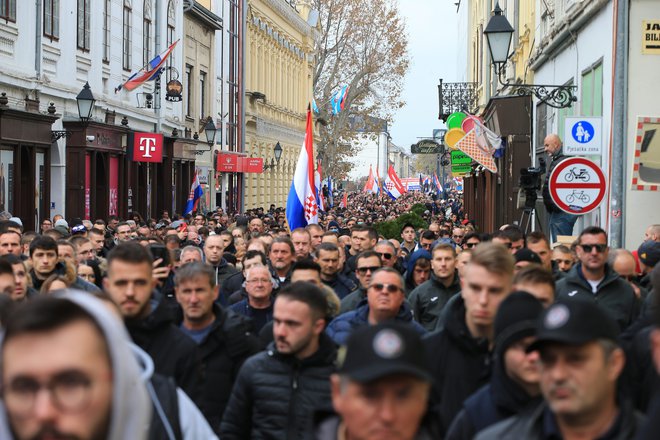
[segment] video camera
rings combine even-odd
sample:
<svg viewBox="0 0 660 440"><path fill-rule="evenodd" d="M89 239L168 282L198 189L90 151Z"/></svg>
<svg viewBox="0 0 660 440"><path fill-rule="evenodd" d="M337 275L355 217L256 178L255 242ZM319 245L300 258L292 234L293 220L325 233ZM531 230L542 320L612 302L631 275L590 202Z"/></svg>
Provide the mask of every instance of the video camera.
<svg viewBox="0 0 660 440"><path fill-rule="evenodd" d="M546 163L544 158L539 158L539 167L532 167L524 168L520 169L518 207L521 209L529 210L534 209L537 198L538 198L537 191L541 189L541 178L544 173L545 175Z"/></svg>

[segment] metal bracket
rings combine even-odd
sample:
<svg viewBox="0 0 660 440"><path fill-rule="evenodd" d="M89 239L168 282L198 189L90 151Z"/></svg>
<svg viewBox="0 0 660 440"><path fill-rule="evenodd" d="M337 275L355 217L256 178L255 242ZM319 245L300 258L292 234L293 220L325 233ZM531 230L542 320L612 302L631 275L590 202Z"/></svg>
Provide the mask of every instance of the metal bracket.
<svg viewBox="0 0 660 440"><path fill-rule="evenodd" d="M68 138L67 139L71 137L72 134L73 133L67 130L54 130L52 131L51 132L51 141L54 142L64 137Z"/></svg>

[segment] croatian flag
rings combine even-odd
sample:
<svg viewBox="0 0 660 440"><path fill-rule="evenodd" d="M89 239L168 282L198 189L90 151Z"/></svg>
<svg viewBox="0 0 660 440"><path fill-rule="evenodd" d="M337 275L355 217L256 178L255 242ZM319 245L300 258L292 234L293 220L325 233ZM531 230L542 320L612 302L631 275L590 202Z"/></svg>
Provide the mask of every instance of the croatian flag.
<svg viewBox="0 0 660 440"><path fill-rule="evenodd" d="M310 106L308 106L307 113L306 131L304 140L294 174L286 205L286 216L289 227L291 231L297 228L318 223L318 207L314 181L313 142L312 119Z"/></svg>
<svg viewBox="0 0 660 440"><path fill-rule="evenodd" d="M161 69L165 62L172 52L179 40L177 40L162 53L158 55L139 71L129 77L125 83L115 88L115 93L123 89L131 91L142 85L144 82L153 80L159 76L161 72Z"/></svg>
<svg viewBox="0 0 660 440"><path fill-rule="evenodd" d="M380 193L382 184L381 179L379 175L379 170L377 166L376 170L375 185L376 189L375 192L378 196Z"/></svg>
<svg viewBox="0 0 660 440"><path fill-rule="evenodd" d="M438 194L443 193L443 189L436 174L434 172L433 177L433 182Z"/></svg>
<svg viewBox="0 0 660 440"><path fill-rule="evenodd" d="M387 175L385 179L385 188L388 195L394 200L398 199L406 190L400 179L396 173L393 166L390 164Z"/></svg>
<svg viewBox="0 0 660 440"><path fill-rule="evenodd" d="M322 170L321 161L317 159L317 167L314 175L315 181L315 189L318 196L317 202L320 210L325 212L325 201L323 196L322 187Z"/></svg>
<svg viewBox="0 0 660 440"><path fill-rule="evenodd" d="M198 174L196 173L192 183L188 199L184 211L184 215L190 214L197 210L200 200L203 195L203 190L201 186L198 178Z"/></svg>

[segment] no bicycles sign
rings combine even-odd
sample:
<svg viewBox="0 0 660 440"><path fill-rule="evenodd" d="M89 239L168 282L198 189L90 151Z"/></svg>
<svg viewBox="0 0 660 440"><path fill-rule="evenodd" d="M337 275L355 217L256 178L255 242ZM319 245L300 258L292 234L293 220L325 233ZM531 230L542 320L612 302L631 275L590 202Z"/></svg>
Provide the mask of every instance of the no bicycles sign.
<svg viewBox="0 0 660 440"><path fill-rule="evenodd" d="M593 161L580 157L572 157L559 162L554 168L549 177L549 191L552 199L559 208L567 213L579 215L588 213L596 209L604 199L606 192L606 180L603 172Z"/></svg>

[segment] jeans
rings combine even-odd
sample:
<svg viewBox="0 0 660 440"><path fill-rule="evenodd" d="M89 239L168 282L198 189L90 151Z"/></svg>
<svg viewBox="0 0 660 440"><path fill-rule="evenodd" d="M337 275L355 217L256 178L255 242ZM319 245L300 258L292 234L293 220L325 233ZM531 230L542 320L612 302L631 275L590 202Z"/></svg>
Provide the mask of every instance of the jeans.
<svg viewBox="0 0 660 440"><path fill-rule="evenodd" d="M557 235L573 235L573 228L577 220L578 216L570 214L561 211L559 212L555 212L549 213L549 217L551 238L551 242L553 243L557 241Z"/></svg>

